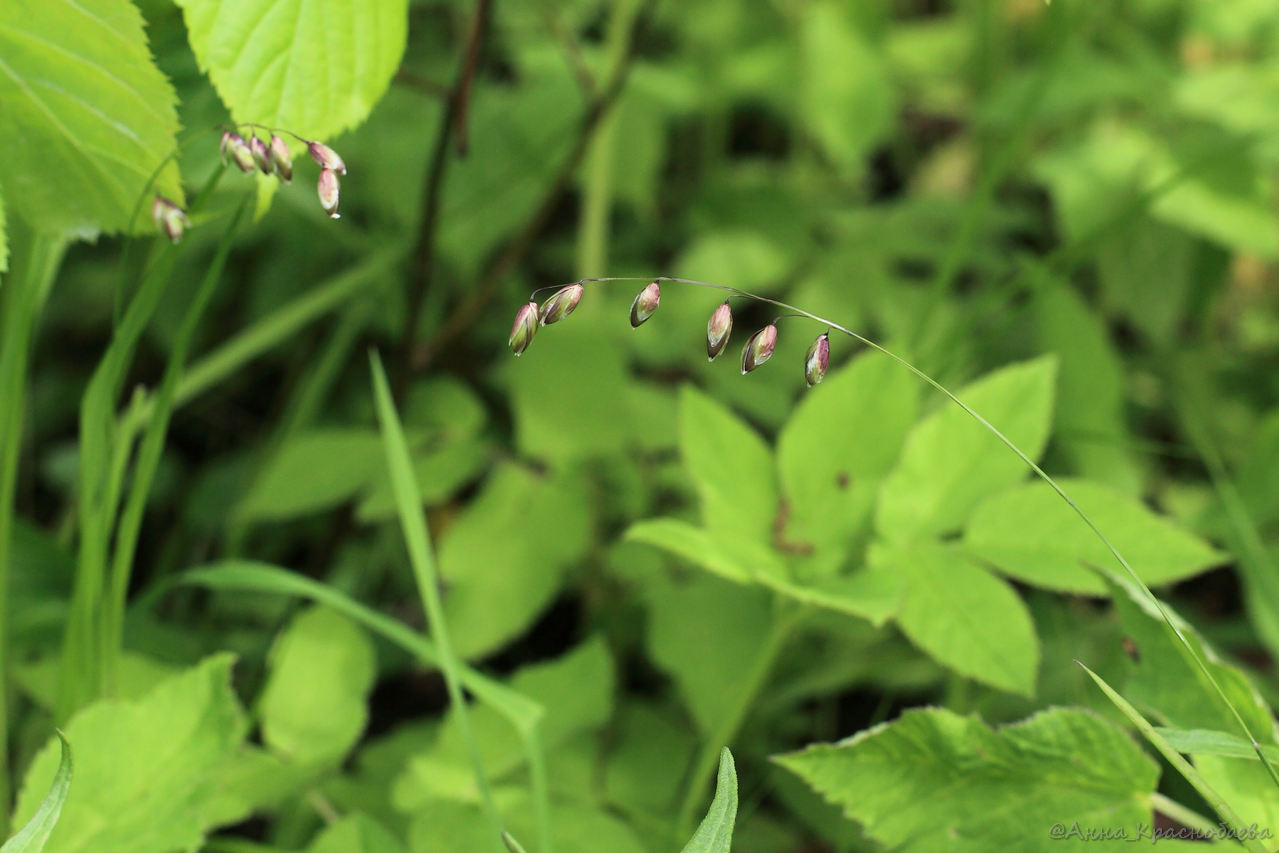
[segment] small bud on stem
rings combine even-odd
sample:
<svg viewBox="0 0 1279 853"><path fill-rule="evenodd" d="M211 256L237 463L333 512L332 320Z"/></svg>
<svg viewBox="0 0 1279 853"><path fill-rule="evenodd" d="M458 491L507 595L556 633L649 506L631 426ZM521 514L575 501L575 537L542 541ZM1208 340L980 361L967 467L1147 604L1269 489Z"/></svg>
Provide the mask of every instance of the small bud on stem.
<svg viewBox="0 0 1279 853"><path fill-rule="evenodd" d="M333 171L340 175L346 176L346 167L341 157L325 144L313 141L308 143L308 151L313 160L324 169Z"/></svg>
<svg viewBox="0 0 1279 853"><path fill-rule="evenodd" d="M754 333L747 341L743 348L742 355L741 373L744 375L752 371L769 359L773 353L776 343L778 331L775 322Z"/></svg>
<svg viewBox="0 0 1279 853"><path fill-rule="evenodd" d="M649 318L658 308L660 301L660 289L657 281L648 284L636 297L630 311L630 323L633 328L637 328Z"/></svg>
<svg viewBox="0 0 1279 853"><path fill-rule="evenodd" d="M175 244L181 240L185 229L190 225L190 221L186 214L177 204L162 196L157 195L153 202L153 216L158 229L163 233Z"/></svg>
<svg viewBox="0 0 1279 853"><path fill-rule="evenodd" d="M264 174L268 175L272 174L273 166L271 159L271 153L264 141L254 134L249 140L249 146L251 155L254 162L257 166Z"/></svg>
<svg viewBox="0 0 1279 853"><path fill-rule="evenodd" d="M567 317L576 308L582 297L584 288L582 284L578 283L561 288L542 304L540 311L540 321L542 325L551 325Z"/></svg>
<svg viewBox="0 0 1279 853"><path fill-rule="evenodd" d="M283 183L290 183L292 175L292 162L291 153L287 144L279 135L272 135L270 142L270 151L275 173Z"/></svg>
<svg viewBox="0 0 1279 853"><path fill-rule="evenodd" d="M516 357L520 356L528 347L532 341L539 327L539 309L536 302L530 301L521 307L516 314L509 341L509 346Z"/></svg>
<svg viewBox="0 0 1279 853"><path fill-rule="evenodd" d="M323 208L333 220L341 217L338 212L339 200L339 184L337 176L333 170L325 168L321 170L317 187L317 192Z"/></svg>
<svg viewBox="0 0 1279 853"><path fill-rule="evenodd" d="M228 131L223 134L221 142L221 151L224 164L228 157L242 172L251 173L256 166L253 154L250 149L249 145L238 133Z"/></svg>
<svg viewBox="0 0 1279 853"><path fill-rule="evenodd" d="M707 331L707 347L708 361L713 361L725 348L731 334L733 322L732 313L728 300L725 300L712 314L708 322Z"/></svg>
<svg viewBox="0 0 1279 853"><path fill-rule="evenodd" d="M812 387L821 382L825 375L829 361L830 349L828 332L823 332L808 349L805 359L805 376L808 386Z"/></svg>

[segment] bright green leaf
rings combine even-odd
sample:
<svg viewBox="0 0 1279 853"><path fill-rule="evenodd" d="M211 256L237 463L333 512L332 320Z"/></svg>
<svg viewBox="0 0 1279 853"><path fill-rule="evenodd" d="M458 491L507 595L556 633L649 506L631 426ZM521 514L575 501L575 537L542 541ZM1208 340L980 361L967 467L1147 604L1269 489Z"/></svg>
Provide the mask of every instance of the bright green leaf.
<svg viewBox="0 0 1279 853"><path fill-rule="evenodd" d="M176 0L184 12L190 43L202 70L206 71L234 120L276 126L310 138L327 138L362 122L385 91L404 54L407 26L407 0L286 0L269 4L247 0Z"/></svg>
<svg viewBox="0 0 1279 853"><path fill-rule="evenodd" d="M1026 477L1027 467L998 438L959 407L945 401L943 407L920 422L909 434L900 462L882 486L876 520L877 529L888 538L901 541L957 529L981 499ZM1051 420L1056 362L1051 356L1002 368L963 388L956 395L999 430L1033 460L1039 456L1047 441Z"/></svg>
<svg viewBox="0 0 1279 853"><path fill-rule="evenodd" d="M103 700L81 710L66 727L66 738L76 744L76 781L44 853L84 853L109 850L115 853L166 853L173 850L198 848L212 824L211 808L221 766L237 752L246 732L245 719L230 685L231 656L218 655L168 680L138 701ZM50 743L34 758L14 812L15 823L23 823L35 813L55 774L59 759L55 743Z"/></svg>
<svg viewBox="0 0 1279 853"><path fill-rule="evenodd" d="M409 848L412 853L469 853L492 848L494 841L492 827L482 811L473 804L451 800L438 799L430 801L414 812L409 831ZM556 853L645 853L646 849L627 825L607 812L589 804L566 801L556 803L552 836ZM498 792L498 804L511 837L524 839L537 838L531 804L525 792L509 790Z"/></svg>
<svg viewBox="0 0 1279 853"><path fill-rule="evenodd" d="M0 274L8 271L8 250L5 215L3 195L0 191Z"/></svg>
<svg viewBox="0 0 1279 853"><path fill-rule="evenodd" d="M61 747L59 764L49 791L30 820L0 848L0 853L41 853L59 818L69 793L73 774L72 748L60 731L57 733Z"/></svg>
<svg viewBox="0 0 1279 853"><path fill-rule="evenodd" d="M712 532L679 519L660 518L635 523L627 530L626 539L659 547L725 579L741 583L750 583L755 580L760 562L766 561L779 572L785 572L775 554L763 546L751 549L749 554L730 538L715 536Z"/></svg>
<svg viewBox="0 0 1279 853"><path fill-rule="evenodd" d="M1053 846L1049 833L1054 824L1135 829L1138 823L1151 824L1149 800L1158 779L1158 767L1122 730L1088 711L1054 708L995 731L974 717L962 717L946 709L907 710L898 720L862 732L838 744L814 746L776 759L866 828L867 834L884 846L907 853L930 853L934 851L1047 850ZM1127 850L1132 845L1123 839L1090 843L1089 850Z"/></svg>
<svg viewBox="0 0 1279 853"><path fill-rule="evenodd" d="M403 843L377 821L362 813L348 814L340 820L326 827L306 849L306 853L401 853L405 849Z"/></svg>
<svg viewBox="0 0 1279 853"><path fill-rule="evenodd" d="M1260 759L1250 743L1241 737L1217 730L1199 729L1187 729L1164 727L1154 727L1154 731L1179 752L1192 755L1212 755L1256 761ZM1268 744L1262 747L1262 752L1272 761L1279 762L1279 748L1272 744Z"/></svg>
<svg viewBox="0 0 1279 853"><path fill-rule="evenodd" d="M491 460L493 452L488 442L476 437L464 437L456 440L429 444L412 452L413 470L424 504L437 505L446 501L468 482L476 478ZM365 523L387 520L395 516L396 507L389 478L381 477L379 471L356 510L356 518Z"/></svg>
<svg viewBox="0 0 1279 853"><path fill-rule="evenodd" d="M367 720L366 701L377 673L374 647L363 630L348 618L330 609L314 608L299 613L275 641L269 657L270 675L260 701L263 740L270 748L297 762L338 761L359 738Z"/></svg>
<svg viewBox="0 0 1279 853"><path fill-rule="evenodd" d="M733 830L736 818L738 802L737 778L733 757L726 746L721 753L715 795L708 812L691 840L683 849L682 853L730 853Z"/></svg>
<svg viewBox="0 0 1279 853"><path fill-rule="evenodd" d="M814 544L815 559L828 567L827 575L839 567L854 536L865 531L881 478L890 470L915 419L917 407L917 384L889 359L868 353L829 375L824 382L808 392L783 429L778 440L777 461L781 487L788 509L785 534L788 540Z"/></svg>
<svg viewBox="0 0 1279 853"><path fill-rule="evenodd" d="M901 575L905 586L904 598L897 620L906 635L933 658L961 674L1008 691L1030 696L1033 692L1039 657L1039 645L1032 621L1021 598L1008 584L988 573L955 548L929 543L910 547L881 546L872 549L870 558L874 570Z"/></svg>
<svg viewBox="0 0 1279 853"><path fill-rule="evenodd" d="M1088 565L1118 568L1112 554L1072 508L1044 482L1033 482L996 495L981 504L970 518L964 533L964 549L1018 580L1056 590L1102 595L1107 591L1102 581ZM1059 484L1108 537L1148 585L1160 585L1190 577L1224 561L1227 557L1194 535L1107 486L1084 480L1060 479Z"/></svg>
<svg viewBox="0 0 1279 853"><path fill-rule="evenodd" d="M139 10L127 0L6 0L0 7L0 139L5 139L5 154L0 159L0 180L13 211L40 231L89 237L99 232L145 231L151 227L147 181L165 158L175 151L178 122L173 88L152 60ZM180 203L183 198L176 165L171 163L162 169L154 190ZM130 223L135 209L141 214Z"/></svg>
<svg viewBox="0 0 1279 853"><path fill-rule="evenodd" d="M375 431L364 429L323 429L300 434L289 439L268 460L238 508L241 518L257 520L277 520L297 517L329 509L352 499L376 478L383 479L381 440Z"/></svg>
<svg viewBox="0 0 1279 853"><path fill-rule="evenodd" d="M701 499L702 512L708 528L765 542L770 540L772 526L777 510L777 491L771 451L755 431L720 404L692 386L684 386L680 392L679 415L680 451Z"/></svg>

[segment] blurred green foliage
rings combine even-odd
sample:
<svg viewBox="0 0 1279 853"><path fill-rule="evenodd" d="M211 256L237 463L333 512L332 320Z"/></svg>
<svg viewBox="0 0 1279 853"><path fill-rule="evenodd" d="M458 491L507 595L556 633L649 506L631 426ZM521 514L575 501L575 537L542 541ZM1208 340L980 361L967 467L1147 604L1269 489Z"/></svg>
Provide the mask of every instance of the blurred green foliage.
<svg viewBox="0 0 1279 853"><path fill-rule="evenodd" d="M0 12L0 374L0 740L7 765L0 804L20 828L52 790L67 799L44 850L166 851L676 851L1043 850L1055 824L1138 834L1142 825L1214 829L1220 818L1279 833L1279 784L1257 755L1274 756L1279 642L1279 203L1279 8L1270 0L687 0L313 0L309 1L9 0ZM833 331L830 375L805 390L802 353L827 326L739 295L728 356L706 363L704 325L725 291L663 280L660 309L635 331L625 320L632 297L655 275L681 276L789 303L881 342L954 392L1056 480L1169 608L1162 615L1081 518L990 431L891 359ZM230 121L280 128L295 156L292 184L222 166L218 138ZM590 283L571 319L543 329L518 361L505 348L512 315L531 292L584 277L638 277ZM340 222L320 210L303 139L321 138L344 158ZM155 191L189 207L193 224L178 247L148 235ZM735 347L780 315L777 351L745 377ZM366 350L385 361L403 436L368 379ZM74 747L75 772L66 795L56 724ZM441 665L466 689L466 712L450 699Z"/></svg>

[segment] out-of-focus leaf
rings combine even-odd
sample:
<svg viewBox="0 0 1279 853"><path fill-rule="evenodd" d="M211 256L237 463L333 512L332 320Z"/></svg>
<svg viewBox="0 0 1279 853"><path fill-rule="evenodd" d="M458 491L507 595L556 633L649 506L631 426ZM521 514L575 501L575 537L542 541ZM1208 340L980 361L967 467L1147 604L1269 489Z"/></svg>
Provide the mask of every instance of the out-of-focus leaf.
<svg viewBox="0 0 1279 853"><path fill-rule="evenodd" d="M481 492L441 535L438 552L439 571L444 584L443 603L456 653L463 658L473 658L493 650L525 630L558 591L568 567L583 555L591 540L592 508L580 473L567 472L549 476L537 475L511 465L496 469Z"/></svg>
<svg viewBox="0 0 1279 853"><path fill-rule="evenodd" d="M354 498L381 470L381 441L376 431L364 429L323 429L300 434L285 442L266 464L238 508L239 515L245 519L274 520L291 518L322 511Z"/></svg>
<svg viewBox="0 0 1279 853"><path fill-rule="evenodd" d="M424 504L435 505L446 501L468 482L476 478L493 457L493 451L488 442L474 436L441 443L429 441L421 448L412 450L413 470ZM378 471L356 510L356 518L365 523L387 520L394 516L396 508L389 478L381 477Z"/></svg>
<svg viewBox="0 0 1279 853"><path fill-rule="evenodd" d="M680 447L682 456L700 497L702 514L708 528L765 542L769 541L773 523L777 510L777 491L771 451L756 432L720 404L692 386L685 386L681 391L679 410Z"/></svg>
<svg viewBox="0 0 1279 853"><path fill-rule="evenodd" d="M1034 482L1000 493L982 503L973 514L964 532L964 548L1016 579L1052 589L1104 595L1105 585L1089 565L1118 568L1110 551L1072 509L1046 483ZM1132 499L1118 493L1107 486L1085 480L1061 479L1057 482L1108 537L1148 585L1160 585L1190 577L1224 561L1228 556Z"/></svg>
<svg viewBox="0 0 1279 853"><path fill-rule="evenodd" d="M73 774L72 749L60 730L58 736L61 746L60 760L49 791L30 820L0 848L0 853L41 853L59 818L69 793Z"/></svg>
<svg viewBox="0 0 1279 853"><path fill-rule="evenodd" d="M259 3L252 0L176 0L184 12L190 43L202 70L206 71L234 120L284 128L308 138L326 138L362 122L385 91L404 53L407 28L407 0L308 0L304 2Z"/></svg>
<svg viewBox="0 0 1279 853"><path fill-rule="evenodd" d="M5 154L0 160L0 182L12 211L40 231L88 237L93 234L144 231L152 227L146 181L175 148L178 125L173 88L152 61L140 13L129 0L6 0L0 8L0 138L5 140ZM181 204L184 199L176 165L170 163L161 170L154 190ZM141 215L130 223L136 205Z"/></svg>
<svg viewBox="0 0 1279 853"><path fill-rule="evenodd" d="M1245 759L1256 761L1260 760L1251 744L1239 736L1220 731L1204 729L1187 729L1163 727L1154 727L1154 730L1179 752L1192 755L1203 754ZM1272 744L1262 746L1262 752L1273 761L1279 761L1279 748Z"/></svg>
<svg viewBox="0 0 1279 853"><path fill-rule="evenodd" d="M212 823L211 807L220 769L239 747L246 732L245 719L230 685L231 656L220 654L168 680L138 701L103 700L84 708L66 727L66 738L76 744L76 781L44 853L97 850L125 853L158 853L199 847ZM56 773L59 757L55 742L49 744L36 756L27 775L14 813L15 823L23 823L34 814Z"/></svg>
<svg viewBox="0 0 1279 853"><path fill-rule="evenodd" d="M409 831L409 850L413 853L470 853L491 849L502 841L493 838L491 823L477 805L453 800L438 799L427 802L413 813ZM552 835L557 853L646 853L646 848L627 825L607 812L588 804L565 801L556 804ZM497 792L498 805L512 838L537 838L530 802L523 791L507 790Z"/></svg>
<svg viewBox="0 0 1279 853"><path fill-rule="evenodd" d="M938 851L1037 850L1052 847L1050 832L1055 825L1089 827L1134 827L1151 822L1149 799L1158 781L1158 767L1122 730L1090 712L1073 709L1049 709L1019 723L992 730L979 720L940 709L907 710L898 720L862 732L837 744L816 746L775 759L864 826L868 834L882 845L909 853ZM1090 842L1089 849L1126 850L1131 841L1112 839Z"/></svg>
<svg viewBox="0 0 1279 853"><path fill-rule="evenodd" d="M932 657L957 672L1002 689L1028 696L1033 694L1040 649L1032 621L1021 598L1007 584L976 565L958 549L935 543L922 543L911 547L873 546L870 557L874 570L902 575L906 589L897 621L906 635Z"/></svg>
<svg viewBox="0 0 1279 853"><path fill-rule="evenodd" d="M957 529L980 499L1026 477L1026 466L993 434L957 406L945 400L942 407L915 426L908 437L900 460L881 488L875 527L892 540L907 540ZM1052 414L1056 360L1050 356L999 369L957 392L957 396L999 430L1032 459L1037 459L1047 442Z"/></svg>
<svg viewBox="0 0 1279 853"><path fill-rule="evenodd" d="M364 814L354 813L346 816L325 828L306 849L306 853L401 853L405 849L402 841L374 819Z"/></svg>
<svg viewBox="0 0 1279 853"><path fill-rule="evenodd" d="M367 720L366 700L374 682L376 661L373 646L364 631L348 618L330 609L314 608L301 612L277 638L270 653L270 675L260 701L263 740L270 748L299 763L338 761L359 738Z"/></svg>
<svg viewBox="0 0 1279 853"><path fill-rule="evenodd" d="M734 826L736 819L738 802L737 779L733 757L726 746L721 753L715 795L707 813L691 840L683 849L682 853L730 853Z"/></svg>

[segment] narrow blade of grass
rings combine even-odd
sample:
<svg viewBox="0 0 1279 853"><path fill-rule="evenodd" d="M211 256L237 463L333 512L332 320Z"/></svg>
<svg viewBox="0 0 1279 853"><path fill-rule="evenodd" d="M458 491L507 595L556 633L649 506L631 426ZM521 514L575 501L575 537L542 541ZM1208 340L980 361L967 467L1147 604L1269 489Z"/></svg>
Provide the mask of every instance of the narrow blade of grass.
<svg viewBox="0 0 1279 853"><path fill-rule="evenodd" d="M735 766L730 750L726 746L721 752L715 795L706 815L692 838L683 849L682 853L730 853L732 839L738 804L738 785Z"/></svg>
<svg viewBox="0 0 1279 853"><path fill-rule="evenodd" d="M1198 772L1155 728L1140 712L1087 666L1076 660L1077 664L1089 675L1111 701L1161 754L1195 789L1217 812L1221 819L1233 828L1242 829L1246 826L1221 795L1216 792ZM1248 849L1258 853L1266 853L1266 847L1255 839L1245 837L1240 840Z"/></svg>
<svg viewBox="0 0 1279 853"><path fill-rule="evenodd" d="M26 825L0 848L0 853L40 853L57 823L69 793L73 774L73 763L71 746L61 731L57 729L57 735L61 743L61 758L49 792Z"/></svg>

